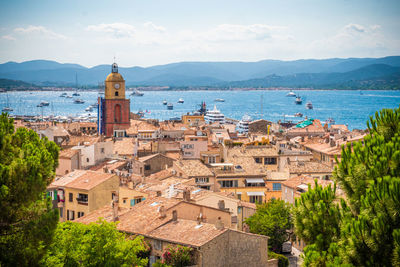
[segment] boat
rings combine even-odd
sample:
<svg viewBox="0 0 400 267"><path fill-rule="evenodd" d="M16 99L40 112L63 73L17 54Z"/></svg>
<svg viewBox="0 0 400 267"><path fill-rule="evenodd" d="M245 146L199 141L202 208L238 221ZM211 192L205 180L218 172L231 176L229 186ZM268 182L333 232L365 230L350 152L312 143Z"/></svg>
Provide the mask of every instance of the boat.
<svg viewBox="0 0 400 267"><path fill-rule="evenodd" d="M311 101L310 101L306 103L306 109L313 109L313 106Z"/></svg>
<svg viewBox="0 0 400 267"><path fill-rule="evenodd" d="M39 105L37 106L41 105L39 106L49 106L50 103L46 101L41 101Z"/></svg>
<svg viewBox="0 0 400 267"><path fill-rule="evenodd" d="M291 89L290 92L285 96L290 97L296 97L296 95Z"/></svg>
<svg viewBox="0 0 400 267"><path fill-rule="evenodd" d="M94 103L89 106L93 108L98 108L98 103Z"/></svg>
<svg viewBox="0 0 400 267"><path fill-rule="evenodd" d="M162 105L167 105L167 101L165 100L164 99L162 103L164 104Z"/></svg>
<svg viewBox="0 0 400 267"><path fill-rule="evenodd" d="M295 103L299 105L302 104L302 100L300 96L297 96L295 100Z"/></svg>
<svg viewBox="0 0 400 267"><path fill-rule="evenodd" d="M244 115L237 125L237 131L242 134L247 134L249 130L249 124L251 121L251 117L247 115Z"/></svg>
<svg viewBox="0 0 400 267"><path fill-rule="evenodd" d="M140 118L143 118L145 114L144 111L140 110L136 113Z"/></svg>
<svg viewBox="0 0 400 267"><path fill-rule="evenodd" d="M76 92L71 95L73 96L79 96L81 95L77 92Z"/></svg>
<svg viewBox="0 0 400 267"><path fill-rule="evenodd" d="M10 107L4 107L2 110L2 112L9 112L14 110Z"/></svg>
<svg viewBox="0 0 400 267"><path fill-rule="evenodd" d="M63 93L58 97L66 97L67 95L67 93L63 92L65 93Z"/></svg>
<svg viewBox="0 0 400 267"><path fill-rule="evenodd" d="M172 103L168 103L167 106L168 111L169 110L173 110L173 104Z"/></svg>
<svg viewBox="0 0 400 267"><path fill-rule="evenodd" d="M207 111L207 112L204 118L206 122L212 124L210 123L218 122L221 124L225 124L225 118L224 114L221 113L216 107L216 105L214 105L214 109L212 110Z"/></svg>
<svg viewBox="0 0 400 267"><path fill-rule="evenodd" d="M180 97L177 103L184 103L184 100L181 98Z"/></svg>
<svg viewBox="0 0 400 267"><path fill-rule="evenodd" d="M72 96L68 95L64 96L67 98L72 98Z"/></svg>
<svg viewBox="0 0 400 267"><path fill-rule="evenodd" d="M85 103L85 101L81 99L75 99L74 102L76 104L81 104Z"/></svg>
<svg viewBox="0 0 400 267"><path fill-rule="evenodd" d="M130 94L133 96L142 96L145 94L141 92L140 91L136 89Z"/></svg>
<svg viewBox="0 0 400 267"><path fill-rule="evenodd" d="M221 98L218 98L213 101L217 102L225 102L225 100Z"/></svg>
<svg viewBox="0 0 400 267"><path fill-rule="evenodd" d="M88 112L89 112L93 111L93 107L91 106L88 107L84 110Z"/></svg>
<svg viewBox="0 0 400 267"><path fill-rule="evenodd" d="M297 113L295 113L294 116L297 117L303 117L303 114L299 112Z"/></svg>

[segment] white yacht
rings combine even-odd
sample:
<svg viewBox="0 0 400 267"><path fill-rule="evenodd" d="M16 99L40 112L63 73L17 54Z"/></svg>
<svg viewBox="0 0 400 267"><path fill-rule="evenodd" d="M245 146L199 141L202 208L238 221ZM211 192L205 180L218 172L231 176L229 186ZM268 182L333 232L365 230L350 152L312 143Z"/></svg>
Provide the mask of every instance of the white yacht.
<svg viewBox="0 0 400 267"><path fill-rule="evenodd" d="M306 109L313 109L313 106L311 101L310 101L306 103Z"/></svg>
<svg viewBox="0 0 400 267"><path fill-rule="evenodd" d="M290 92L285 96L292 97L296 97L296 95L291 89Z"/></svg>
<svg viewBox="0 0 400 267"><path fill-rule="evenodd" d="M221 98L217 98L213 101L218 102L225 102L225 100Z"/></svg>
<svg viewBox="0 0 400 267"><path fill-rule="evenodd" d="M184 103L184 100L181 98L179 98L178 103Z"/></svg>
<svg viewBox="0 0 400 267"><path fill-rule="evenodd" d="M242 134L247 134L249 130L249 124L251 121L251 117L247 115L244 115L237 125L237 131Z"/></svg>
<svg viewBox="0 0 400 267"><path fill-rule="evenodd" d="M172 103L168 103L167 106L168 111L169 110L173 110L173 104Z"/></svg>
<svg viewBox="0 0 400 267"><path fill-rule="evenodd" d="M297 96L295 100L295 103L299 105L302 104L302 100L300 96Z"/></svg>
<svg viewBox="0 0 400 267"><path fill-rule="evenodd" d="M84 100L80 99L75 99L74 102L76 104L83 104L86 102Z"/></svg>
<svg viewBox="0 0 400 267"><path fill-rule="evenodd" d="M207 111L207 112L204 118L207 123L210 123L219 122L220 124L224 124L225 122L225 118L224 114L221 113L216 107L216 105L214 105L214 109L212 110Z"/></svg>
<svg viewBox="0 0 400 267"><path fill-rule="evenodd" d="M140 91L136 89L130 94L133 96L142 96L145 94L141 92Z"/></svg>

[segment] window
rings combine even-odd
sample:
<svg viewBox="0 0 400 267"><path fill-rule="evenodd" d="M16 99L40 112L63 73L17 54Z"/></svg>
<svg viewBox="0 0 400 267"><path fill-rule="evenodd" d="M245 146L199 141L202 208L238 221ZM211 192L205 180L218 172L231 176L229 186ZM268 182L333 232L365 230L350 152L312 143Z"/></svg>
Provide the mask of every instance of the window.
<svg viewBox="0 0 400 267"><path fill-rule="evenodd" d="M67 170L66 169L65 174L68 174L70 172Z"/></svg>
<svg viewBox="0 0 400 267"><path fill-rule="evenodd" d="M277 159L275 158L264 158L264 165L276 165L277 163Z"/></svg>
<svg viewBox="0 0 400 267"><path fill-rule="evenodd" d="M89 195L85 194L78 193L78 195L77 199L78 203L83 204L87 204L88 202L88 196Z"/></svg>
<svg viewBox="0 0 400 267"><path fill-rule="evenodd" d="M237 198L240 200L242 199L241 195L242 196L241 194L237 194Z"/></svg>
<svg viewBox="0 0 400 267"><path fill-rule="evenodd" d="M105 154L103 153L105 153L105 149L103 148L101 148L101 153Z"/></svg>
<svg viewBox="0 0 400 267"><path fill-rule="evenodd" d="M118 96L120 94L117 92L115 92L115 96Z"/></svg>
<svg viewBox="0 0 400 267"><path fill-rule="evenodd" d="M69 193L69 202L73 202L73 193Z"/></svg>
<svg viewBox="0 0 400 267"><path fill-rule="evenodd" d="M149 165L145 165L144 168L146 170L151 170L151 166Z"/></svg>
<svg viewBox="0 0 400 267"><path fill-rule="evenodd" d="M222 188L223 187L227 188L232 187L238 187L238 181L236 180L225 180L223 181L219 181L219 182Z"/></svg>
<svg viewBox="0 0 400 267"><path fill-rule="evenodd" d="M49 191L48 194L49 197L53 200L54 200L54 192L53 191Z"/></svg>
<svg viewBox="0 0 400 267"><path fill-rule="evenodd" d="M209 182L209 178L207 177L202 177L200 178L195 178L196 183L208 183Z"/></svg>
<svg viewBox="0 0 400 267"><path fill-rule="evenodd" d="M250 196L250 203L262 203L262 196Z"/></svg>
<svg viewBox="0 0 400 267"><path fill-rule="evenodd" d="M273 191L281 191L281 184L279 183L273 183Z"/></svg>
<svg viewBox="0 0 400 267"><path fill-rule="evenodd" d="M162 242L159 240L154 240L153 242L153 246L155 250L162 250Z"/></svg>
<svg viewBox="0 0 400 267"><path fill-rule="evenodd" d="M68 210L67 211L67 220L74 220L74 211Z"/></svg>
<svg viewBox="0 0 400 267"><path fill-rule="evenodd" d="M84 216L84 212L78 212L77 217L79 218Z"/></svg>
<svg viewBox="0 0 400 267"><path fill-rule="evenodd" d="M60 218L63 218L63 209L61 206L59 209Z"/></svg>
<svg viewBox="0 0 400 267"><path fill-rule="evenodd" d="M255 162L258 163L262 164L262 158L255 158Z"/></svg>
<svg viewBox="0 0 400 267"><path fill-rule="evenodd" d="M89 158L86 158L86 161L89 162Z"/></svg>
<svg viewBox="0 0 400 267"><path fill-rule="evenodd" d="M127 198L123 198L123 203L125 204L127 200Z"/></svg>
<svg viewBox="0 0 400 267"><path fill-rule="evenodd" d="M209 156L208 158L208 162L209 164L214 163L216 163L216 157L214 156Z"/></svg>

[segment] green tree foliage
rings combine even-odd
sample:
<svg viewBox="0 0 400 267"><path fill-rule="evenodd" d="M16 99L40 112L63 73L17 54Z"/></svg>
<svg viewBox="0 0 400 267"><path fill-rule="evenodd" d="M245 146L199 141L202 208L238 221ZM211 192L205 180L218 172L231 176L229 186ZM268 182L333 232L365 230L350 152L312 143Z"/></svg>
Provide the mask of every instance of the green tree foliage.
<svg viewBox="0 0 400 267"><path fill-rule="evenodd" d="M118 231L115 223L109 223L103 220L101 220L96 223L91 223L87 225L83 224L70 222L60 223L55 232L54 241L51 245L47 253L43 259L42 264L46 266L147 266L148 259L139 258L139 255L144 253L149 249L143 240L143 237L137 237L133 239L129 239L125 234Z"/></svg>
<svg viewBox="0 0 400 267"><path fill-rule="evenodd" d="M58 148L54 142L49 142L46 138L42 139L33 131L22 128L14 130L13 120L3 113L0 117L0 239L0 265L23 266L29 265L36 266L44 254L46 248L51 242L53 233L58 221L58 211L52 209L50 200L45 198L44 192L53 179L58 162Z"/></svg>
<svg viewBox="0 0 400 267"><path fill-rule="evenodd" d="M297 222L302 220L301 216L307 217L307 213L295 213L296 230L308 245L305 249L305 266L314 266L344 265L363 266L400 266L400 128L400 107L393 110L385 109L371 117L367 124L370 132L362 142L355 143L342 147L341 161L337 165L333 174L334 179L346 195L346 199L341 201L340 209L338 205L331 205L332 213L316 212L320 199L310 200L312 204L299 200L297 210L305 210L307 205L315 208L313 221L317 224L305 225ZM323 224L332 223L334 231L327 231ZM315 195L320 189L316 188L308 191L308 195ZM327 240L322 247L318 236L324 236ZM329 214L334 215L332 220ZM309 238L316 235L315 239ZM325 197L322 193L321 197Z"/></svg>
<svg viewBox="0 0 400 267"><path fill-rule="evenodd" d="M290 212L290 205L281 200L271 200L266 203L257 206L257 212L250 217L246 219L245 223L249 226L251 233L254 233L269 236L269 246L272 250L276 252L280 252L283 243L288 239L287 230L292 229L292 224Z"/></svg>
<svg viewBox="0 0 400 267"><path fill-rule="evenodd" d="M339 205L335 203L336 197L336 185L332 188L330 185L324 188L315 181L315 186L313 190L311 189L311 185L308 185L308 191L302 194L300 198L296 199L295 206L293 210L295 230L296 235L306 243L309 244L314 244L319 251L327 251L331 243L337 241L340 236L340 224L341 214Z"/></svg>
<svg viewBox="0 0 400 267"><path fill-rule="evenodd" d="M288 267L289 265L289 259L285 256L284 255L275 253L271 251L268 251L268 257L274 259L278 259L278 267Z"/></svg>

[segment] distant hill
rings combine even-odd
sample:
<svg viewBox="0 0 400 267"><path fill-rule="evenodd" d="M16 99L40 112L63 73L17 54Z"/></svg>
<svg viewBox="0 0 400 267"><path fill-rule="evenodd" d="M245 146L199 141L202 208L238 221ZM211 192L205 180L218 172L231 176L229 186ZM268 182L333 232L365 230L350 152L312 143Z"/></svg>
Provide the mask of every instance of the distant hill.
<svg viewBox="0 0 400 267"><path fill-rule="evenodd" d="M24 81L6 79L0 79L0 88L5 89L25 88L30 88L34 87L36 88L37 86L30 83L22 82Z"/></svg>
<svg viewBox="0 0 400 267"><path fill-rule="evenodd" d="M271 75L258 79L251 79L243 81L230 82L224 85L227 87L278 87L319 88L353 89L386 89L395 90L400 89L400 67L394 67L384 64L373 64L352 71L341 73L336 72L332 73L303 73L281 76L275 75Z"/></svg>
<svg viewBox="0 0 400 267"><path fill-rule="evenodd" d="M355 80L362 80L392 75L390 68L400 67L400 55L381 58L352 58L342 59L338 58L317 60L309 59L291 61L269 60L264 60L256 62L181 62L144 68L140 67L120 67L120 72L124 77L128 86L141 85L168 86L220 86L240 84L254 86L253 84L270 84L274 86L281 86L307 84L313 86L319 86L327 84L335 84ZM110 65L99 65L91 68L87 68L77 64L63 64L53 61L36 60L19 63L9 62L0 65L0 78L19 80L44 86L45 85L74 86L76 75L80 86L91 85L95 86L100 82L104 81L110 70Z"/></svg>

